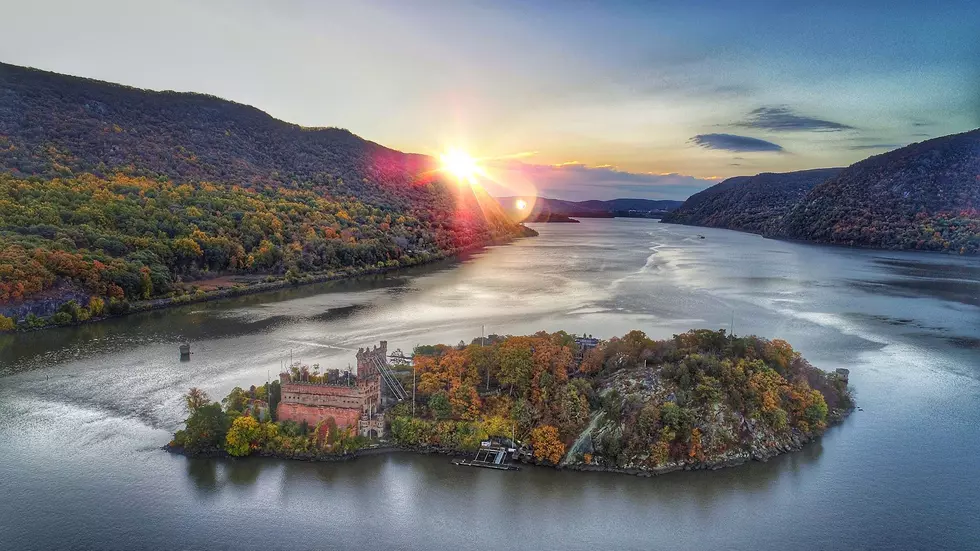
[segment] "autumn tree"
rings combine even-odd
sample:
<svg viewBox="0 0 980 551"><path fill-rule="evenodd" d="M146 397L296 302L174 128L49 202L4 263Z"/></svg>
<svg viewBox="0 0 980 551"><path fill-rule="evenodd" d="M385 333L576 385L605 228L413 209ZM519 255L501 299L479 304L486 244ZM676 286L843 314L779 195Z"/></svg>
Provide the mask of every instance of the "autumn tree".
<svg viewBox="0 0 980 551"><path fill-rule="evenodd" d="M185 404L188 411L192 414L196 412L201 407L210 404L210 399L206 392L196 387L191 387L185 396Z"/></svg>
<svg viewBox="0 0 980 551"><path fill-rule="evenodd" d="M225 448L228 453L234 456L244 456L249 455L254 447L257 446L257 442L262 433L260 424L257 420L250 416L240 416L235 419L227 433L226 437Z"/></svg>
<svg viewBox="0 0 980 551"><path fill-rule="evenodd" d="M534 429L531 433L531 444L533 448L533 453L535 458L540 460L547 461L553 464L558 464L565 453L565 447L559 438L558 430L555 426L545 425Z"/></svg>

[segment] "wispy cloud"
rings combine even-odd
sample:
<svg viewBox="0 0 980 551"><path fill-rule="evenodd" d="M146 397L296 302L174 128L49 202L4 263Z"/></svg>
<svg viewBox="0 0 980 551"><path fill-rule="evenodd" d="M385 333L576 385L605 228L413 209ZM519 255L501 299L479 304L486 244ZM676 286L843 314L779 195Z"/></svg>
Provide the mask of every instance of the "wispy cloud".
<svg viewBox="0 0 980 551"><path fill-rule="evenodd" d="M714 149L731 151L736 152L780 152L784 151L783 147L775 143L756 138L731 134L717 133L711 134L702 134L694 136L690 141L706 149Z"/></svg>
<svg viewBox="0 0 980 551"><path fill-rule="evenodd" d="M851 126L836 122L797 114L787 106L767 107L763 106L750 112L744 120L735 124L736 127L759 129L774 131L839 131L856 129Z"/></svg>

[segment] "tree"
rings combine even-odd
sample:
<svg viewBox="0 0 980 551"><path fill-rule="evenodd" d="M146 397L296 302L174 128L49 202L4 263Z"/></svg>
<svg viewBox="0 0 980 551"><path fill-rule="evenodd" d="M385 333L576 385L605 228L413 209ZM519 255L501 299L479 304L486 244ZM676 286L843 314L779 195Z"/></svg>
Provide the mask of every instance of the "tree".
<svg viewBox="0 0 980 551"><path fill-rule="evenodd" d="M13 319L0 315L0 332L14 331L15 327L15 323Z"/></svg>
<svg viewBox="0 0 980 551"><path fill-rule="evenodd" d="M211 403L200 407L185 421L185 430L174 440L186 449L194 453L198 453L220 449L224 442L230 423L228 416L221 409L220 404Z"/></svg>
<svg viewBox="0 0 980 551"><path fill-rule="evenodd" d="M101 297L93 296L89 298L88 308L92 317L97 317L101 316L104 312L105 302Z"/></svg>
<svg viewBox="0 0 980 551"><path fill-rule="evenodd" d="M277 407L281 399L281 386L280 381L275 380L266 385L268 388L267 393L270 412L270 417L273 421L277 419Z"/></svg>
<svg viewBox="0 0 980 551"><path fill-rule="evenodd" d="M499 355L500 361L500 370L499 379L502 384L509 386L512 393L515 387L523 394L529 388L533 368L532 352L529 338L512 338L507 339L500 347Z"/></svg>
<svg viewBox="0 0 980 551"><path fill-rule="evenodd" d="M249 398L246 392L241 387L235 387L222 402L225 406L225 410L228 412L243 412L248 402Z"/></svg>
<svg viewBox="0 0 980 551"><path fill-rule="evenodd" d="M150 273L150 269L146 266L142 266L139 271L140 277L140 298L144 299L149 299L153 294L153 285Z"/></svg>
<svg viewBox="0 0 980 551"><path fill-rule="evenodd" d="M196 387L191 387L185 396L185 401L186 407L189 413L193 414L201 407L210 404L210 399L206 392Z"/></svg>
<svg viewBox="0 0 980 551"><path fill-rule="evenodd" d="M452 413L452 406L446 393L441 391L433 395L429 400L428 406L436 419L446 419L450 417Z"/></svg>
<svg viewBox="0 0 980 551"><path fill-rule="evenodd" d="M226 435L225 448L229 454L239 457L249 455L257 443L262 433L260 423L250 416L240 416L235 419Z"/></svg>
<svg viewBox="0 0 980 551"><path fill-rule="evenodd" d="M532 429L531 436L531 442L534 457L540 460L547 461L553 464L557 464L561 459L565 452L565 447L559 438L559 433L557 427L546 425Z"/></svg>
<svg viewBox="0 0 980 551"><path fill-rule="evenodd" d="M690 435L689 452L688 454L690 458L695 458L699 460L704 460L704 452L702 442L702 435L699 428L693 428Z"/></svg>

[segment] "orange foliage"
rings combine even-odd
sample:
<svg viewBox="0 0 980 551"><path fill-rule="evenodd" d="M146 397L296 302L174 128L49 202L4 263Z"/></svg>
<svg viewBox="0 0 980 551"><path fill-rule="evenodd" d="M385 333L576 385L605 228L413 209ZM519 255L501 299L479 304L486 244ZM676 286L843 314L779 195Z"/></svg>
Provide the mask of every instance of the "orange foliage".
<svg viewBox="0 0 980 551"><path fill-rule="evenodd" d="M565 452L565 445L560 441L557 427L546 425L532 429L530 438L534 456L537 459L550 462L556 464L560 461Z"/></svg>
<svg viewBox="0 0 980 551"><path fill-rule="evenodd" d="M703 459L704 455L703 446L702 447L701 431L696 427L692 429L689 450L689 457L694 458Z"/></svg>

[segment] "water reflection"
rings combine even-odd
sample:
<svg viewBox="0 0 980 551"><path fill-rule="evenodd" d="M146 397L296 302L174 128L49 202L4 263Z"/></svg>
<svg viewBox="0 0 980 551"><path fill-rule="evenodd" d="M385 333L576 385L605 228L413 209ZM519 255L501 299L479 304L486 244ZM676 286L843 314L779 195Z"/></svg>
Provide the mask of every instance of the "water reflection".
<svg viewBox="0 0 980 551"><path fill-rule="evenodd" d="M206 495L214 493L219 487L217 471L218 460L206 458L197 458L185 462L188 477L193 483L197 490L199 495Z"/></svg>
<svg viewBox="0 0 980 551"><path fill-rule="evenodd" d="M246 458L244 459L229 459L224 463L227 480L231 483L237 486L249 486L255 484L263 468L263 458Z"/></svg>

